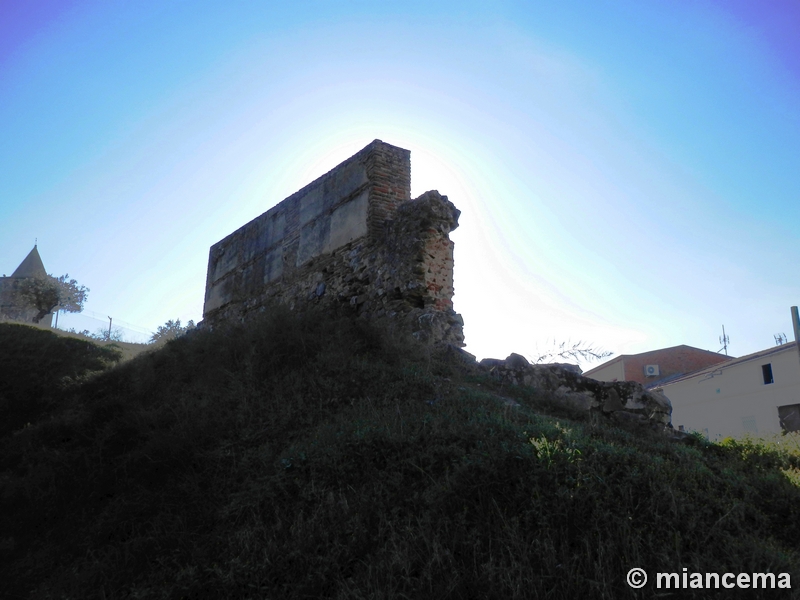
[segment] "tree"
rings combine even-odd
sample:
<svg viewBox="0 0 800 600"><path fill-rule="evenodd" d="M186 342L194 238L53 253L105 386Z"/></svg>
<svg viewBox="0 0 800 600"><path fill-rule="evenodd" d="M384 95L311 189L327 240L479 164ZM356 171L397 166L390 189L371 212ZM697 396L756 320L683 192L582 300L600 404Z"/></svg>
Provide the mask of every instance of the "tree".
<svg viewBox="0 0 800 600"><path fill-rule="evenodd" d="M88 297L89 289L81 285L74 279L69 279L69 275L65 274L57 278L55 278L59 288L59 299L58 309L74 313L81 312Z"/></svg>
<svg viewBox="0 0 800 600"><path fill-rule="evenodd" d="M15 302L19 308L32 308L38 311L33 318L33 323L39 323L43 317L57 309L69 312L81 312L90 290L65 274L57 278L51 275L40 277L30 277L19 280L14 289Z"/></svg>
<svg viewBox="0 0 800 600"><path fill-rule="evenodd" d="M179 318L174 321L172 320L167 321L164 325L158 327L156 332L150 338L149 343L156 344L161 344L178 337L195 328L193 320L188 321L187 326L181 326L181 322Z"/></svg>
<svg viewBox="0 0 800 600"><path fill-rule="evenodd" d="M108 341L118 342L123 341L123 337L124 335L122 329L118 328L114 328L110 330L103 328L99 328L95 334L91 334L88 336L101 341L110 342Z"/></svg>

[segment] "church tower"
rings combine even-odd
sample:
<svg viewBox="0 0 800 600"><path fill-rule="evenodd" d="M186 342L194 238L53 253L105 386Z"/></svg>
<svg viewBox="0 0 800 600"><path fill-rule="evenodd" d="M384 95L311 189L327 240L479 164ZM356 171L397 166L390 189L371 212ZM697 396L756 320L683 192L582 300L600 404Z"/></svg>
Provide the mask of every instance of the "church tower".
<svg viewBox="0 0 800 600"><path fill-rule="evenodd" d="M6 319L31 323L38 312L35 308L21 308L13 303L13 291L16 285L22 280L30 278L45 278L47 274L36 245L34 247L11 275L0 277L0 320ZM52 313L40 319L39 325L52 327Z"/></svg>

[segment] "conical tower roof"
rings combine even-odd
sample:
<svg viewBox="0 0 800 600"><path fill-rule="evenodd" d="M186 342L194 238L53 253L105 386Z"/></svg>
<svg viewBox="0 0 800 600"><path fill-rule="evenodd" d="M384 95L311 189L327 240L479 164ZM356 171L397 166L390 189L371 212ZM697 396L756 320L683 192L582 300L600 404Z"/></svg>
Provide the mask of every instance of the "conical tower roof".
<svg viewBox="0 0 800 600"><path fill-rule="evenodd" d="M17 268L11 276L15 278L46 277L47 274L37 248L36 244L27 256Z"/></svg>

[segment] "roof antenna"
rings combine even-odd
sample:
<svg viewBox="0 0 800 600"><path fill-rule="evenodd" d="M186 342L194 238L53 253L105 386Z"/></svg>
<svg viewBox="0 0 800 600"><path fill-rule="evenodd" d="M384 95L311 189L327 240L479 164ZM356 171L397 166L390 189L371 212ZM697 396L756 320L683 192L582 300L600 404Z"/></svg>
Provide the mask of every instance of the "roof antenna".
<svg viewBox="0 0 800 600"><path fill-rule="evenodd" d="M781 333L779 334L774 334L774 338L775 340L776 346L782 345L788 342L788 339L785 333Z"/></svg>
<svg viewBox="0 0 800 600"><path fill-rule="evenodd" d="M721 343L723 347L719 350L721 351L724 350L726 356L728 355L727 350L728 345L730 341L729 336L726 335L724 327L724 323L722 327L723 331L723 335L719 338L720 345Z"/></svg>

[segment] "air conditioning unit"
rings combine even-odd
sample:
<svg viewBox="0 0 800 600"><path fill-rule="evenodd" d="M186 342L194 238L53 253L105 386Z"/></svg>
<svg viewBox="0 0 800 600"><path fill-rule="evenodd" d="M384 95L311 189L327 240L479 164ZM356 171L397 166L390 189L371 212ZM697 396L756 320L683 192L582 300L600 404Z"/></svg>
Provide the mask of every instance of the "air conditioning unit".
<svg viewBox="0 0 800 600"><path fill-rule="evenodd" d="M652 377L659 376L660 372L658 365L647 365L644 367L645 377Z"/></svg>

